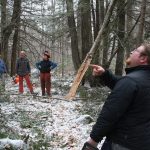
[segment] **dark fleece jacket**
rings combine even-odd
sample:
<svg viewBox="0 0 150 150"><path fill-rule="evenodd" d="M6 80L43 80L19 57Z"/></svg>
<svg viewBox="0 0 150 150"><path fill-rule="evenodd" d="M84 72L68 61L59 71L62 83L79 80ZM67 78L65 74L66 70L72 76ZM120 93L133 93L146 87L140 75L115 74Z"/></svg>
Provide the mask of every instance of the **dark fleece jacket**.
<svg viewBox="0 0 150 150"><path fill-rule="evenodd" d="M36 67L39 69L41 73L50 73L50 71L56 67L57 67L57 64L51 61L47 60L43 60L41 61L37 63L36 62Z"/></svg>
<svg viewBox="0 0 150 150"><path fill-rule="evenodd" d="M115 143L119 144L132 150L150 150L150 66L146 65L144 66L139 66L131 68L126 69L127 75L120 78L112 75L111 72L107 71L103 74L102 78L109 87L112 88L112 92L108 97L103 107L101 112L98 117L96 124L93 127L92 131L90 135L93 140L97 142L100 142L104 136L105 136L111 140Z"/></svg>
<svg viewBox="0 0 150 150"><path fill-rule="evenodd" d="M16 67L16 73L20 76L24 76L30 73L31 72L30 63L29 65L29 60L26 58L20 58L17 60Z"/></svg>

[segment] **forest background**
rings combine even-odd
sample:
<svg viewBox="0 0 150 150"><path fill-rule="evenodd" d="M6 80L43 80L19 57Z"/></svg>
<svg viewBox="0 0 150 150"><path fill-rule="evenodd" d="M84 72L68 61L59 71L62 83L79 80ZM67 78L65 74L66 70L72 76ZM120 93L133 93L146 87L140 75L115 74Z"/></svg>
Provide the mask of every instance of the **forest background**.
<svg viewBox="0 0 150 150"><path fill-rule="evenodd" d="M6 92L0 91L0 138L8 138L19 139L24 133L30 135L29 143L33 149L39 150L44 149L57 150L62 149L66 150L70 149L75 150L80 150L87 138L101 108L110 90L103 87L98 88L84 87L80 86L76 101L67 101L64 98L71 86L72 79L77 72L85 58L91 49L92 45L97 43L97 46L92 55L92 63L102 65L103 67L112 69L115 74L120 75L124 75L125 61L131 51L145 41L149 42L150 36L150 0L0 0L0 54L7 66L9 75L13 77L16 73L15 69L16 61L21 50L25 51L32 67L35 68L35 63L41 59L43 51L48 50L51 54L51 60L57 63L58 67L54 70L56 74L52 74L52 99L43 98L39 94L36 98L29 94L18 95L18 85L13 84L10 76L6 80ZM91 86L96 86L97 83L93 77L89 67L82 81L88 81ZM40 94L40 83L37 75L31 74L32 82L36 85L35 91ZM108 13L110 14L110 18L108 22L104 27ZM113 1L112 11L108 12L110 5ZM102 35L96 40L101 30L103 29Z"/></svg>
<svg viewBox="0 0 150 150"><path fill-rule="evenodd" d="M25 50L30 61L33 67L35 67L35 63L40 59L43 51L48 49L51 53L51 59L59 64L59 66L56 71L59 75L64 76L64 74L69 74L77 71L93 44L103 24L106 13L111 0L1 0L0 11L1 9L0 38L0 53L7 65L8 71L11 76L15 75L15 70L16 60L20 51ZM112 64L115 74L122 75L125 66L124 61L129 54L133 49L144 41L148 41L150 36L150 13L149 0L116 0L110 20L101 37L99 45L93 56L92 63L96 64L100 64L104 67L109 69ZM90 85L94 85L94 83L89 69L84 78L85 79L90 82Z"/></svg>

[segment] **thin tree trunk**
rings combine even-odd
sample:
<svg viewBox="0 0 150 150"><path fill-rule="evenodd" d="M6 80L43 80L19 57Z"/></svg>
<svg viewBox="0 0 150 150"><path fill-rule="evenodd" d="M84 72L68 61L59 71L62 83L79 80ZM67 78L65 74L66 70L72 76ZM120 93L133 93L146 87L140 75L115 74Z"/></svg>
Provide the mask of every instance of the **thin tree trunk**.
<svg viewBox="0 0 150 150"><path fill-rule="evenodd" d="M91 22L91 9L90 0L82 0L80 4L81 16L81 30L82 46L82 61L84 60L92 45L92 37ZM85 82L86 81L90 80L90 77L87 73L86 75L82 81L83 81L82 84L83 86Z"/></svg>
<svg viewBox="0 0 150 150"><path fill-rule="evenodd" d="M18 46L19 48L19 34L20 22L21 8L21 0L18 4L18 7L16 7L16 11L18 14L16 18L15 29L13 40L12 52L11 57L11 76L15 75L16 72L15 67L16 69L16 64L17 52L19 51Z"/></svg>
<svg viewBox="0 0 150 150"><path fill-rule="evenodd" d="M53 51L51 51L51 54L54 61L55 59L55 53L54 49L55 51L55 46L54 46L56 41L56 37L55 32L53 32L52 37L51 43L51 47L53 47ZM51 10L52 18L55 18L55 13L56 1L54 0L51 1L52 9ZM55 26L55 22L54 24L55 20L56 19L52 19L52 23L51 28L52 26L52 31L53 31L57 30L55 29L56 27Z"/></svg>
<svg viewBox="0 0 150 150"><path fill-rule="evenodd" d="M3 37L2 35L2 53L4 60L6 63L7 67L9 66L8 63L8 57L7 59L8 55L8 46L9 38L12 32L16 25L18 19L17 19L20 15L21 14L17 12L20 12L21 4L21 0L14 0L13 11L13 13L10 24L4 27L6 28L3 28L2 33Z"/></svg>
<svg viewBox="0 0 150 150"><path fill-rule="evenodd" d="M74 15L73 4L73 0L66 0L67 7L68 19L68 24L71 38L71 42L72 56L74 66L75 70L78 70L79 66L80 66L81 62L79 55L78 44L78 40L75 21Z"/></svg>
<svg viewBox="0 0 150 150"><path fill-rule="evenodd" d="M133 6L133 0L128 0L127 3L126 18L126 27L128 39L126 43L126 49L127 47L126 52L126 56L128 57L130 53L130 48L132 47L133 43L130 42L133 41L133 36L131 33L129 37L128 34L131 30L133 25L133 18L132 20L133 12L132 10Z"/></svg>
<svg viewBox="0 0 150 150"><path fill-rule="evenodd" d="M107 31L106 29L103 35L104 37L102 41L103 54L101 55L103 55L102 60L102 66L105 68L107 66L108 56L108 46L109 42L108 44L108 39L109 37L108 36L109 32L108 34L109 30L107 27ZM101 25L103 23L104 19L105 10L104 7L104 0L100 0L100 15Z"/></svg>
<svg viewBox="0 0 150 150"><path fill-rule="evenodd" d="M101 16L100 9L100 2L99 1L101 0L96 0L96 7L94 11L95 18L95 22L94 25L95 23L94 34L94 40L95 40L99 31L100 27L100 14ZM99 63L100 57L100 53L101 49L99 47L97 51L97 52L94 53L92 63L97 64ZM96 81L92 81L93 83L90 84L96 84L94 83ZM102 25L102 22L101 23Z"/></svg>
<svg viewBox="0 0 150 150"><path fill-rule="evenodd" d="M11 56L11 70L10 74L11 76L15 75L16 71L15 69L16 67L16 61L18 49L18 45L19 41L18 43L19 39L18 37L19 31L18 27L16 30L15 28L15 31L13 39L12 53Z"/></svg>
<svg viewBox="0 0 150 150"><path fill-rule="evenodd" d="M125 32L125 8L119 7L122 6L125 4L125 0L121 0L123 1L119 1L118 4L117 14L119 15L118 18L118 48L116 61L115 74L120 75L122 75L123 71L124 61L124 55L125 51L123 45L122 45L124 40Z"/></svg>
<svg viewBox="0 0 150 150"><path fill-rule="evenodd" d="M96 38L96 23L95 12L94 7L93 0L91 0L91 5L92 15L93 23L92 21L93 27L94 39Z"/></svg>
<svg viewBox="0 0 150 150"><path fill-rule="evenodd" d="M104 20L105 14L104 0L99 0L100 2L100 22L101 26Z"/></svg>
<svg viewBox="0 0 150 150"><path fill-rule="evenodd" d="M100 9L99 0L96 0L96 30L95 28L96 32L95 39L99 31L100 27L100 14L99 16L100 12L100 11L99 7Z"/></svg>
<svg viewBox="0 0 150 150"><path fill-rule="evenodd" d="M1 47L0 54L2 54L2 58L4 58L4 48L3 50L4 44L4 30L6 26L6 8L7 0L1 0Z"/></svg>
<svg viewBox="0 0 150 150"><path fill-rule="evenodd" d="M82 0L81 7L81 30L82 46L82 62L85 59L86 55L89 51L91 47L92 43L92 39L91 24L91 20L90 5L90 0Z"/></svg>
<svg viewBox="0 0 150 150"><path fill-rule="evenodd" d="M137 38L137 45L140 45L143 41L144 26L145 22L145 18L146 8L146 4L147 0L142 0L141 7L141 15L139 21L140 21L138 33Z"/></svg>

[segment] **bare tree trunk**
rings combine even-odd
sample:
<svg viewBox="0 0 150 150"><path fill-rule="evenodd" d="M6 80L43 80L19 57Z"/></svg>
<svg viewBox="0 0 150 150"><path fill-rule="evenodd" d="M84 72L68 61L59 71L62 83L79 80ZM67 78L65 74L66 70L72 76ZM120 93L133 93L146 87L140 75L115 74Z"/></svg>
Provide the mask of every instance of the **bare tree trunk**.
<svg viewBox="0 0 150 150"><path fill-rule="evenodd" d="M102 44L103 50L103 54L102 61L102 65L105 69L106 68L108 60L108 56L109 44L108 39L109 41L108 33L109 35L108 30L106 31L105 29L105 34L102 36L104 36L102 41L104 42L102 43L103 45Z"/></svg>
<svg viewBox="0 0 150 150"><path fill-rule="evenodd" d="M94 41L96 39L100 26L100 17L99 14L100 16L100 11L99 0L96 0L96 4L96 8L94 8L95 5L93 4L93 0L92 1L91 6L92 4L92 10L93 22L94 36ZM99 63L99 59L101 58L99 58L100 54L99 52L100 50L98 47L98 51L94 54L92 62L95 64L98 64ZM92 82L94 82L93 80Z"/></svg>
<svg viewBox="0 0 150 150"><path fill-rule="evenodd" d="M77 32L78 42L78 46L80 61L82 58L81 59L82 56L82 44L81 31L81 15L80 2L81 0L78 1L77 15Z"/></svg>
<svg viewBox="0 0 150 150"><path fill-rule="evenodd" d="M145 18L146 8L146 4L147 0L142 0L141 7L141 15L139 21L140 21L138 33L137 38L137 45L140 45L143 41L144 26L145 22Z"/></svg>
<svg viewBox="0 0 150 150"><path fill-rule="evenodd" d="M127 2L126 17L126 28L127 34L131 31L133 24L133 18L132 20L133 12L132 10L133 6L133 0L128 0ZM131 41L133 41L133 37L131 33L130 36L129 35L126 43L126 49L127 47L126 52L126 56L128 57L130 53L130 50L133 44Z"/></svg>
<svg viewBox="0 0 150 150"><path fill-rule="evenodd" d="M121 0L123 1L119 1L118 4L117 10L118 18L118 48L116 61L115 74L120 75L122 75L123 71L124 61L124 54L125 50L124 49L123 44L125 33L125 8L123 7L123 8L119 6L125 6L123 5L125 4L125 0Z"/></svg>
<svg viewBox="0 0 150 150"><path fill-rule="evenodd" d="M100 22L101 26L104 20L105 14L104 0L99 0L100 2Z"/></svg>
<svg viewBox="0 0 150 150"><path fill-rule="evenodd" d="M80 68L81 61L79 55L78 44L78 40L75 21L74 15L73 4L73 0L66 0L67 7L68 19L68 24L71 38L71 42L72 56L74 66L75 70L78 70L79 66Z"/></svg>
<svg viewBox="0 0 150 150"><path fill-rule="evenodd" d="M16 71L15 69L16 67L16 61L18 49L19 45L18 47L19 39L18 37L19 31L18 27L16 30L15 28L15 31L13 39L12 53L11 56L11 70L10 74L11 76L15 75Z"/></svg>
<svg viewBox="0 0 150 150"><path fill-rule="evenodd" d="M4 58L4 52L3 48L4 42L3 43L4 39L4 31L3 33L5 26L6 28L6 8L7 0L1 0L1 43L0 54L2 54L2 58Z"/></svg>
<svg viewBox="0 0 150 150"><path fill-rule="evenodd" d="M105 29L103 36L104 36L104 37L102 41L103 54L101 55L103 56L102 59L102 65L105 69L106 68L108 59L108 49L109 45L108 41L109 37L108 38L109 30L109 26L106 31ZM105 10L104 5L104 0L101 0L100 3L100 15L101 25L103 23L104 19Z"/></svg>
<svg viewBox="0 0 150 150"><path fill-rule="evenodd" d="M95 11L94 7L93 0L91 0L91 4L92 16L93 22L92 20L93 27L94 39L96 38L96 22Z"/></svg>
<svg viewBox="0 0 150 150"><path fill-rule="evenodd" d="M81 30L82 46L82 61L84 60L92 45L92 37L91 22L91 7L90 0L82 0L80 4L81 16ZM90 77L87 73L86 75L82 81L83 81L82 83L84 86L85 81L87 81L91 78Z"/></svg>
<svg viewBox="0 0 150 150"><path fill-rule="evenodd" d="M53 32L52 36L51 45L52 49L53 47L53 51L51 51L51 54L54 61L55 59L55 46L54 46L56 41L56 37L55 32ZM55 18L55 14L56 2L57 1L53 0L51 2L52 7L51 11L52 15L53 18ZM56 29L55 24L55 20L56 19L52 19L52 23L51 28L52 26L52 31L55 31L55 27Z"/></svg>
<svg viewBox="0 0 150 150"><path fill-rule="evenodd" d="M96 31L95 36L94 40L95 39L99 31L100 27L100 14L99 16L100 12L100 8L99 10L100 7L99 0L96 0L96 30L95 28Z"/></svg>
<svg viewBox="0 0 150 150"><path fill-rule="evenodd" d="M8 63L8 57L7 59L8 55L8 46L9 38L13 30L16 26L17 20L19 19L17 19L20 15L21 14L17 12L20 12L21 2L21 0L14 0L13 11L13 13L10 24L4 27L2 31L2 36L3 34L2 39L2 53L4 60L6 63L7 67L9 66ZM6 0L2 0L4 1Z"/></svg>
<svg viewBox="0 0 150 150"><path fill-rule="evenodd" d="M16 71L15 69L16 67L16 63L17 53L19 49L18 50L19 46L19 34L20 22L21 8L21 0L18 4L18 7L16 7L16 12L18 13L15 23L16 21L15 26L15 30L13 40L12 52L11 57L11 76L15 75Z"/></svg>
<svg viewBox="0 0 150 150"><path fill-rule="evenodd" d="M92 43L92 39L91 24L91 18L90 7L91 9L90 4L90 0L82 0L81 7L81 29L82 45L82 62L85 59L86 55L89 51L91 47Z"/></svg>

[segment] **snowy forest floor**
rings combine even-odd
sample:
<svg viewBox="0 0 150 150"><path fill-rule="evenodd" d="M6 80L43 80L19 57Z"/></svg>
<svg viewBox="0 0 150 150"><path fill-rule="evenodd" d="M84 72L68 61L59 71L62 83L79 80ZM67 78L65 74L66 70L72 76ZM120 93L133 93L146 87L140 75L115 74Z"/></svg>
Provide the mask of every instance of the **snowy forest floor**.
<svg viewBox="0 0 150 150"><path fill-rule="evenodd" d="M25 83L24 88L25 91L23 95L18 95L18 85L12 83L12 78L8 77L6 81L6 88L5 92L1 93L0 98L0 139L4 138L17 139L21 139L25 135L29 135L28 146L30 150L80 150L87 139L88 138L93 125L102 106L103 102L107 95L108 89L104 88L100 88L80 87L77 94L78 98L72 101L68 100L65 100L64 96L68 93L72 82L73 78L69 77L54 77L52 74L52 97L50 98L40 96L41 92L39 79L37 74L33 72L31 77L34 87L34 91L39 94L35 97L28 93L28 90Z"/></svg>

